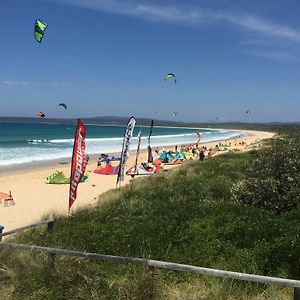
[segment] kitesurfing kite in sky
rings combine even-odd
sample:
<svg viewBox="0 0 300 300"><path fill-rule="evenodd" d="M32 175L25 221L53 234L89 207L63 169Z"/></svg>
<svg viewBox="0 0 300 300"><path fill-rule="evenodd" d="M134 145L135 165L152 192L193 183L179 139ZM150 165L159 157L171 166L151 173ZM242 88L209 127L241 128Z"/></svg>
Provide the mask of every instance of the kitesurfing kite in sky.
<svg viewBox="0 0 300 300"><path fill-rule="evenodd" d="M34 35L37 42L41 43L44 36L44 33L48 25L44 22L39 19L36 19L34 31Z"/></svg>
<svg viewBox="0 0 300 300"><path fill-rule="evenodd" d="M173 112L172 115L174 117L178 116L177 115L177 112Z"/></svg>
<svg viewBox="0 0 300 300"><path fill-rule="evenodd" d="M177 81L176 76L172 73L168 73L165 77L165 81L169 79L170 78L174 78L174 82L176 83Z"/></svg>
<svg viewBox="0 0 300 300"><path fill-rule="evenodd" d="M65 108L66 109L67 109L67 105L65 103L61 103L57 106L61 106Z"/></svg>
<svg viewBox="0 0 300 300"><path fill-rule="evenodd" d="M245 113L250 115L251 113L248 109Z"/></svg>
<svg viewBox="0 0 300 300"><path fill-rule="evenodd" d="M46 115L42 112L38 112L37 115L38 116L42 118L46 117L44 116Z"/></svg>

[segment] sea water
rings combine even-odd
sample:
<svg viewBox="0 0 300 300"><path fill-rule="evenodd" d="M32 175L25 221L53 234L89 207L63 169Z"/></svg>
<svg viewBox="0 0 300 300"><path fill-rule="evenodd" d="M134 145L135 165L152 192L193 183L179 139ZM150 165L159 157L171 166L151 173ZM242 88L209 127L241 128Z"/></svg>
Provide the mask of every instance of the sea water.
<svg viewBox="0 0 300 300"><path fill-rule="evenodd" d="M76 127L75 125L57 124L31 124L9 123L0 123L0 166L8 166L16 164L28 164L32 162L39 162L71 157ZM201 132L201 143L222 140L246 134L240 131L204 129L164 127L154 127L151 139L151 147L174 145L181 145L191 143L197 142L196 130ZM125 126L86 125L86 154L117 153L121 152ZM150 128L143 126L136 126L130 149L135 150L137 146L137 135L140 128L142 132L142 138L141 149L147 148L148 138Z"/></svg>

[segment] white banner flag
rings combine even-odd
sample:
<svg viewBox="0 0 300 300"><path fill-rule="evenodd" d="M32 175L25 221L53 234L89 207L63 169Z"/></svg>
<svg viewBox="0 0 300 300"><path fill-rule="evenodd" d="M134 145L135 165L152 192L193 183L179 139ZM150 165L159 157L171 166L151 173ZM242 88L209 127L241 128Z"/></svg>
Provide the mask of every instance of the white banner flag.
<svg viewBox="0 0 300 300"><path fill-rule="evenodd" d="M131 117L128 122L127 125L125 132L122 149L120 165L117 180L117 184L122 181L124 181L124 172L125 164L129 155L129 152L130 144L134 129L136 123L136 119L133 117Z"/></svg>
<svg viewBox="0 0 300 300"><path fill-rule="evenodd" d="M138 160L139 155L140 151L140 148L142 136L141 130L140 130L137 137L137 147L136 158L134 168L134 175L136 175Z"/></svg>

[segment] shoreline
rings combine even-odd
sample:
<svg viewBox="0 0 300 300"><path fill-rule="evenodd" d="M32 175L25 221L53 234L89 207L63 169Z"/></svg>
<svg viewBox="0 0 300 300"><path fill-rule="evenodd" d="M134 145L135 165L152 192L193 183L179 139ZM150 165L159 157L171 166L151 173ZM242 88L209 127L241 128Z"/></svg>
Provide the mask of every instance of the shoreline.
<svg viewBox="0 0 300 300"><path fill-rule="evenodd" d="M23 163L18 163L7 165L0 166L0 175L4 174L9 174L13 172L18 173L25 171L29 171L43 168L69 164L71 160L71 156L61 157L61 158L45 160L34 161ZM226 139L216 139L208 141L200 141L200 145L210 144L218 142L234 140L238 138L242 138L251 135L251 131L242 131L231 129L230 130L224 129L211 129L215 130L237 131L237 135L230 137ZM176 144L172 144L164 145L152 146L152 148L157 147L167 147L165 148L173 147L181 144L180 143ZM91 154L87 153L90 157L90 158L94 157L99 157L101 153L95 154ZM118 152L108 152L109 156L115 155L119 155L120 151ZM130 154L136 153L136 150L130 150ZM141 151L147 151L147 148L142 148ZM203 128L190 128L193 129L205 129ZM185 143L190 145L192 143ZM167 127L170 128L176 128L174 127ZM180 127L183 128L185 127Z"/></svg>
<svg viewBox="0 0 300 300"><path fill-rule="evenodd" d="M14 170L0 173L0 192L8 193L11 191L17 205L9 207L4 207L0 204L0 225L5 226L5 231L28 225L40 220L43 217L55 214L68 215L68 202L69 184L63 184L57 185L44 183L45 178L56 170L62 171L65 176L69 177L70 171L70 161L60 159L47 166L35 166L30 169ZM86 170L89 177L87 182L79 184L77 198L72 208L73 213L79 209L92 206L97 204L99 195L112 189L116 188L116 175L100 175L93 173L96 168L98 155L91 155ZM219 140L218 143L236 143L236 149L243 151L249 149L244 147L241 142L248 144L259 142L260 140L270 138L274 135L273 133L256 131L247 131L248 135L243 137L223 140ZM130 155L125 167L125 172L134 165L136 149L130 151ZM142 149L139 158L139 163L147 159L147 149ZM122 186L131 182L131 176L126 176ZM215 147L216 142L203 143L208 147ZM174 146L163 146L157 148L174 149ZM154 157L156 156L154 150L156 147L152 147ZM175 165L165 167L169 170Z"/></svg>

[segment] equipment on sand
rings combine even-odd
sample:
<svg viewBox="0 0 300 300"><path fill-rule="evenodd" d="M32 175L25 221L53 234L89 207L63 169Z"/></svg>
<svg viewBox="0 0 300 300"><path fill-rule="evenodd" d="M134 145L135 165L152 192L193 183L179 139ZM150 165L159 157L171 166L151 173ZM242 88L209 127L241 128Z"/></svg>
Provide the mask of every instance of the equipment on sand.
<svg viewBox="0 0 300 300"><path fill-rule="evenodd" d="M148 167L144 164L142 162L142 164L136 167L134 166L129 169L126 173L126 175L136 176L137 175L152 175L164 169L159 165L155 165L154 167Z"/></svg>
<svg viewBox="0 0 300 300"><path fill-rule="evenodd" d="M2 206L7 207L16 205L15 204L15 199L12 197L11 192L8 194L0 192L0 200L2 204Z"/></svg>
<svg viewBox="0 0 300 300"><path fill-rule="evenodd" d="M70 178L66 177L63 173L64 172L60 171L57 170L51 174L45 179L45 183L48 184L69 184L70 182ZM87 181L89 175L85 174L82 179L81 182L83 182Z"/></svg>
<svg viewBox="0 0 300 300"><path fill-rule="evenodd" d="M119 165L115 167L114 167L109 163L104 163L106 164L104 166L100 165L94 170L95 175L96 174L105 175L117 175L119 170Z"/></svg>

